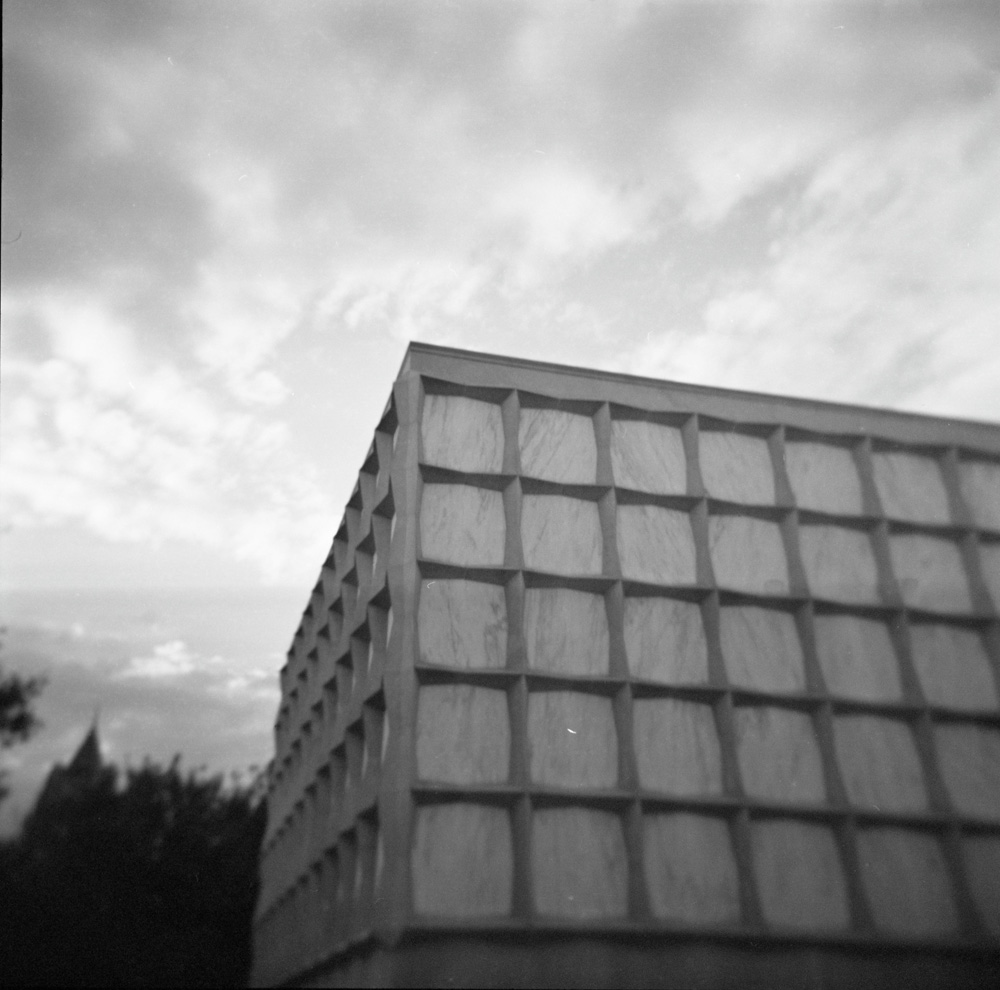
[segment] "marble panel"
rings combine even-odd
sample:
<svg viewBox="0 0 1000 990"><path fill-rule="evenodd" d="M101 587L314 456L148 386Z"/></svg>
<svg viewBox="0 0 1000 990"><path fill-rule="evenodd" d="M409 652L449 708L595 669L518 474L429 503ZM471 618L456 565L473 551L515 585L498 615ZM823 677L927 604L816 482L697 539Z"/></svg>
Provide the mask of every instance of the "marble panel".
<svg viewBox="0 0 1000 990"><path fill-rule="evenodd" d="M427 484L423 488L420 522L421 552L424 557L469 566L498 566L503 564L506 528L502 492L465 485Z"/></svg>
<svg viewBox="0 0 1000 990"><path fill-rule="evenodd" d="M411 861L414 907L419 914L467 917L508 915L511 908L513 884L513 846L509 814L505 809L473 803L424 805L417 808L414 839Z"/></svg>
<svg viewBox="0 0 1000 990"><path fill-rule="evenodd" d="M962 493L974 521L980 527L1000 532L1000 463L981 461L966 461L959 464L959 476Z"/></svg>
<svg viewBox="0 0 1000 990"><path fill-rule="evenodd" d="M595 484L596 479L597 449L592 417L555 410L522 408L520 413L519 434L522 474L531 477L566 483Z"/></svg>
<svg viewBox="0 0 1000 990"><path fill-rule="evenodd" d="M826 525L800 525L799 532L801 555L809 586L813 595L820 598L844 602L877 604L881 602L878 574L871 538L866 532Z"/></svg>
<svg viewBox="0 0 1000 990"><path fill-rule="evenodd" d="M777 692L793 692L805 690L805 679L802 649L794 617L788 612L752 606L725 606L720 611L720 634L722 650L730 683L737 686Z"/></svg>
<svg viewBox="0 0 1000 990"><path fill-rule="evenodd" d="M617 486L657 494L685 494L687 489L687 477L686 460L681 431L676 428L646 421L614 420L611 431L611 457L614 481Z"/></svg>
<svg viewBox="0 0 1000 990"><path fill-rule="evenodd" d="M796 502L801 508L830 513L856 515L861 514L863 507L862 491L855 461L850 450L822 443L787 441L785 445L785 465Z"/></svg>
<svg viewBox="0 0 1000 990"><path fill-rule="evenodd" d="M602 535L597 503L563 496L525 494L522 501L522 538L525 563L529 569L566 574L586 575L599 574L602 568Z"/></svg>
<svg viewBox="0 0 1000 990"><path fill-rule="evenodd" d="M739 920L740 912L738 875L728 827L723 820L687 813L648 814L643 820L643 867L653 914L660 919L677 920L699 924L727 923Z"/></svg>
<svg viewBox="0 0 1000 990"><path fill-rule="evenodd" d="M940 770L953 804L960 813L996 821L1000 820L1000 731L985 726L954 724L937 724L934 730L934 734Z"/></svg>
<svg viewBox="0 0 1000 990"><path fill-rule="evenodd" d="M882 621L849 615L815 614L814 621L817 655L828 690L835 695L870 701L899 700L902 691L896 654L888 625Z"/></svg>
<svg viewBox="0 0 1000 990"><path fill-rule="evenodd" d="M748 795L762 799L802 804L821 803L826 799L820 751L811 718L807 714L767 706L741 707L734 710L734 725L739 762L744 788Z"/></svg>
<svg viewBox="0 0 1000 990"><path fill-rule="evenodd" d="M611 698L575 691L540 691L530 693L528 703L528 738L530 771L533 782L559 787L604 788L616 786L618 771L618 745Z"/></svg>
<svg viewBox="0 0 1000 990"><path fill-rule="evenodd" d="M564 588L527 588L524 597L524 625L529 667L536 669L578 675L606 675L609 670L609 634L607 613L603 596Z"/></svg>
<svg viewBox="0 0 1000 990"><path fill-rule="evenodd" d="M708 534L710 550L716 581L721 588L776 595L789 593L789 580L786 556L779 525L775 523L748 517L734 516L711 516L708 521Z"/></svg>
<svg viewBox="0 0 1000 990"><path fill-rule="evenodd" d="M633 728L636 759L641 787L681 795L719 793L722 789L721 757L718 736L711 706L668 698L638 698L633 701Z"/></svg>
<svg viewBox="0 0 1000 990"><path fill-rule="evenodd" d="M486 473L498 473L503 469L504 437L501 408L495 404L459 396L425 395L422 423L423 455L426 463L462 471Z"/></svg>
<svg viewBox="0 0 1000 990"><path fill-rule="evenodd" d="M841 715L834 719L834 743L843 781L851 804L861 807L887 811L910 811L927 809L927 799L922 768L911 729L901 721L866 715Z"/></svg>
<svg viewBox="0 0 1000 990"><path fill-rule="evenodd" d="M775 501L774 474L767 441L762 438L735 433L707 431L699 432L699 459L703 482L708 493L712 497L733 502L773 505Z"/></svg>
<svg viewBox="0 0 1000 990"><path fill-rule="evenodd" d="M532 866L535 908L541 914L581 919L624 917L627 911L627 854L620 821L614 813L570 806L570 808L537 809L532 816Z"/></svg>
<svg viewBox="0 0 1000 990"><path fill-rule="evenodd" d="M1000 613L1000 543L986 544L980 541L979 548L980 561L983 577L995 609Z"/></svg>
<svg viewBox="0 0 1000 990"><path fill-rule="evenodd" d="M890 518L919 522L948 524L951 520L947 494L938 462L933 458L916 454L887 452L872 454L872 464L874 481L880 497L884 513Z"/></svg>
<svg viewBox="0 0 1000 990"><path fill-rule="evenodd" d="M955 613L972 611L970 592L959 547L954 541L917 534L892 534L889 539L894 572L904 601L908 606Z"/></svg>
<svg viewBox="0 0 1000 990"><path fill-rule="evenodd" d="M707 681L707 644L700 607L692 603L657 597L626 597L624 601L624 637L629 666L632 676L672 684L703 683Z"/></svg>
<svg viewBox="0 0 1000 990"><path fill-rule="evenodd" d="M926 698L930 703L966 710L994 709L998 707L997 691L990 660L981 634L974 630L941 624L912 623L910 627L913 661Z"/></svg>
<svg viewBox="0 0 1000 990"><path fill-rule="evenodd" d="M497 668L505 666L507 647L507 619L504 588L496 585L459 579L425 579L421 583L418 617L418 631L421 662L468 668Z"/></svg>
<svg viewBox="0 0 1000 990"><path fill-rule="evenodd" d="M966 835L963 840L963 855L965 860L967 881L974 903L987 930L1000 938L1000 837Z"/></svg>
<svg viewBox="0 0 1000 990"><path fill-rule="evenodd" d="M894 828L865 828L859 830L857 842L864 888L877 926L888 932L919 936L942 935L958 930L958 920L945 859L938 841L931 835Z"/></svg>
<svg viewBox="0 0 1000 990"><path fill-rule="evenodd" d="M665 584L691 584L696 582L696 562L694 540L690 519L687 513L652 505L619 505L617 511L617 540L622 572L626 579Z"/></svg>
<svg viewBox="0 0 1000 990"><path fill-rule="evenodd" d="M416 741L417 771L421 779L460 784L497 783L507 781L509 768L510 734L507 699L505 691L460 684L421 686L418 696Z"/></svg>
<svg viewBox="0 0 1000 990"><path fill-rule="evenodd" d="M754 867L762 911L767 922L772 926L812 930L826 930L847 928L850 920L846 883L834 835L828 827L799 821L762 820L751 822L751 839Z"/></svg>

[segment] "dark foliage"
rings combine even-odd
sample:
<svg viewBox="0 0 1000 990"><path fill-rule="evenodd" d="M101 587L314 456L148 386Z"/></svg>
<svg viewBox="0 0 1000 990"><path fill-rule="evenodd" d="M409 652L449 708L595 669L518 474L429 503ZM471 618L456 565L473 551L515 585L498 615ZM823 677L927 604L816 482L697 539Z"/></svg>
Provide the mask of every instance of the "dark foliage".
<svg viewBox="0 0 1000 990"><path fill-rule="evenodd" d="M38 729L41 724L33 708L33 702L44 686L44 680L40 678L24 678L14 674L6 674L0 665L0 749L7 749L18 743L26 741L32 733ZM8 794L4 782L7 773L0 769L0 802Z"/></svg>

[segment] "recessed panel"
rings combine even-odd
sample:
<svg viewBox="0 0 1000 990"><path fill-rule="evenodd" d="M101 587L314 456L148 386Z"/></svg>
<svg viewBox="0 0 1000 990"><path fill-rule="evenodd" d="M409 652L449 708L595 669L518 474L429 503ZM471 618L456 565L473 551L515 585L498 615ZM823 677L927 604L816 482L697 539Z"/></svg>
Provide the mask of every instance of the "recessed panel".
<svg viewBox="0 0 1000 990"><path fill-rule="evenodd" d="M771 505L775 502L774 476L768 444L764 439L743 434L708 431L701 431L699 435L699 460L703 482L710 497L734 502Z"/></svg>
<svg viewBox="0 0 1000 990"><path fill-rule="evenodd" d="M696 580L696 564L693 534L688 513L651 505L620 505L617 510L617 540L622 573L626 579L661 584L693 584Z"/></svg>
<svg viewBox="0 0 1000 990"><path fill-rule="evenodd" d="M888 625L882 621L859 616L815 614L814 623L817 654L827 688L832 694L860 700L875 701L898 700L901 696L901 686L896 652Z"/></svg>
<svg viewBox="0 0 1000 990"><path fill-rule="evenodd" d="M734 722L739 764L744 787L749 796L761 799L785 802L811 804L825 801L825 790L820 752L811 718L806 714L774 707L741 707L734 710Z"/></svg>
<svg viewBox="0 0 1000 990"><path fill-rule="evenodd" d="M968 886L980 918L985 927L996 936L1000 937L1000 836L987 836L965 835L962 842Z"/></svg>
<svg viewBox="0 0 1000 990"><path fill-rule="evenodd" d="M534 669L577 675L607 675L609 667L609 633L604 596L562 588L527 588L524 597L525 637L529 666Z"/></svg>
<svg viewBox="0 0 1000 990"><path fill-rule="evenodd" d="M945 524L951 521L947 495L938 462L930 457L907 453L886 452L872 454L873 476L885 514L890 518L919 522Z"/></svg>
<svg viewBox="0 0 1000 990"><path fill-rule="evenodd" d="M520 413L519 438L522 474L531 477L567 483L594 484L596 479L596 441L591 417L555 410L522 408Z"/></svg>
<svg viewBox="0 0 1000 990"><path fill-rule="evenodd" d="M998 705L996 685L982 635L977 630L939 624L913 623L909 626L914 664L926 698L930 703L958 709L974 710L995 709Z"/></svg>
<svg viewBox="0 0 1000 990"><path fill-rule="evenodd" d="M722 588L771 595L786 595L789 591L788 567L780 528L776 523L749 517L723 515L710 517L708 521L710 551L717 584Z"/></svg>
<svg viewBox="0 0 1000 990"><path fill-rule="evenodd" d="M722 650L729 680L732 685L776 692L793 692L805 690L805 680L802 648L794 617L789 612L752 606L725 606L720 611L720 631Z"/></svg>
<svg viewBox="0 0 1000 990"><path fill-rule="evenodd" d="M790 484L798 506L805 509L836 514L859 515L862 511L862 493L856 465L850 450L826 444L807 442L787 441L785 445L785 463Z"/></svg>
<svg viewBox="0 0 1000 990"><path fill-rule="evenodd" d="M602 566L602 538L598 507L595 502L555 495L535 495L525 494L522 501L522 539L525 564L530 569L564 574L585 575L600 574Z"/></svg>
<svg viewBox="0 0 1000 990"><path fill-rule="evenodd" d="M687 487L686 460L681 431L676 428L645 421L616 420L611 423L611 457L614 481L618 486L656 494L685 494Z"/></svg>
<svg viewBox="0 0 1000 990"><path fill-rule="evenodd" d="M633 725L635 752L640 784L643 788L680 795L720 793L722 787L721 756L715 721L711 706L669 698L640 698L633 701Z"/></svg>
<svg viewBox="0 0 1000 990"><path fill-rule="evenodd" d="M624 601L624 638L629 667L634 677L668 683L704 683L707 679L707 646L700 606L692 603L657 597L626 597Z"/></svg>
<svg viewBox="0 0 1000 990"><path fill-rule="evenodd" d="M979 547L979 552L982 574L995 609L1000 613L1000 543L984 543L980 540Z"/></svg>
<svg viewBox="0 0 1000 990"><path fill-rule="evenodd" d="M500 586L479 582L456 579L426 579L421 582L418 621L421 662L467 668L496 668L505 666L507 647L507 619L504 588Z"/></svg>
<svg viewBox="0 0 1000 990"><path fill-rule="evenodd" d="M890 811L913 811L927 809L927 799L922 768L911 729L901 721L866 715L841 715L834 719L834 742L843 782L851 803L862 808Z"/></svg>
<svg viewBox="0 0 1000 990"><path fill-rule="evenodd" d="M816 525L800 525L799 537L802 560L811 592L814 596L834 601L877 604L881 601L877 568L871 540L866 532L834 526Z"/></svg>
<svg viewBox="0 0 1000 990"><path fill-rule="evenodd" d="M431 395L427 394L424 401L422 424L423 456L426 463L468 472L499 473L502 469L504 446L504 436L501 410L498 405L460 396Z"/></svg>
<svg viewBox="0 0 1000 990"><path fill-rule="evenodd" d="M1000 532L1000 464L986 461L967 461L959 463L959 476L962 493L974 522L980 527Z"/></svg>
<svg viewBox="0 0 1000 990"><path fill-rule="evenodd" d="M538 691L530 693L528 704L528 728L531 778L534 782L559 787L605 788L614 786L617 781L618 759L617 737L611 699L575 691Z"/></svg>
<svg viewBox="0 0 1000 990"><path fill-rule="evenodd" d="M934 731L938 760L944 782L954 806L960 813L1000 821L1000 730L984 726L957 724L937 724Z"/></svg>
<svg viewBox="0 0 1000 990"><path fill-rule="evenodd" d="M506 533L502 493L494 490L463 485L427 484L423 488L421 508L421 552L424 557L462 565L487 567L503 565Z"/></svg>
<svg viewBox="0 0 1000 990"><path fill-rule="evenodd" d="M954 541L918 534L892 534L889 540L894 571L903 600L908 606L942 612L972 612L971 596L959 547Z"/></svg>

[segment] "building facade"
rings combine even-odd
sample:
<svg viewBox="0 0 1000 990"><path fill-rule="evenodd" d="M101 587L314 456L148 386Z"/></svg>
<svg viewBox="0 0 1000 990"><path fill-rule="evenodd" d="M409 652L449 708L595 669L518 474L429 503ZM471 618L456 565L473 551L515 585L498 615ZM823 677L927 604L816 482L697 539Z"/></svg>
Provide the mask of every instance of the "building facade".
<svg viewBox="0 0 1000 990"><path fill-rule="evenodd" d="M764 984L988 985L1000 970L1000 426L683 385L411 344L283 671L255 935L255 984L722 986Z"/></svg>

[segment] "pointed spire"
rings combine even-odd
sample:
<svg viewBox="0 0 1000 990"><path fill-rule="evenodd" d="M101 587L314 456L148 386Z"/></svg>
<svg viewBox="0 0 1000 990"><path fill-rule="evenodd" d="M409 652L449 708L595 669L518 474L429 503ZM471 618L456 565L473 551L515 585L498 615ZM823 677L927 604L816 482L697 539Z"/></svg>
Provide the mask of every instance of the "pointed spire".
<svg viewBox="0 0 1000 990"><path fill-rule="evenodd" d="M101 755L98 733L98 712L96 712L90 729L67 768L70 773L91 776L96 775L102 768L103 763Z"/></svg>

